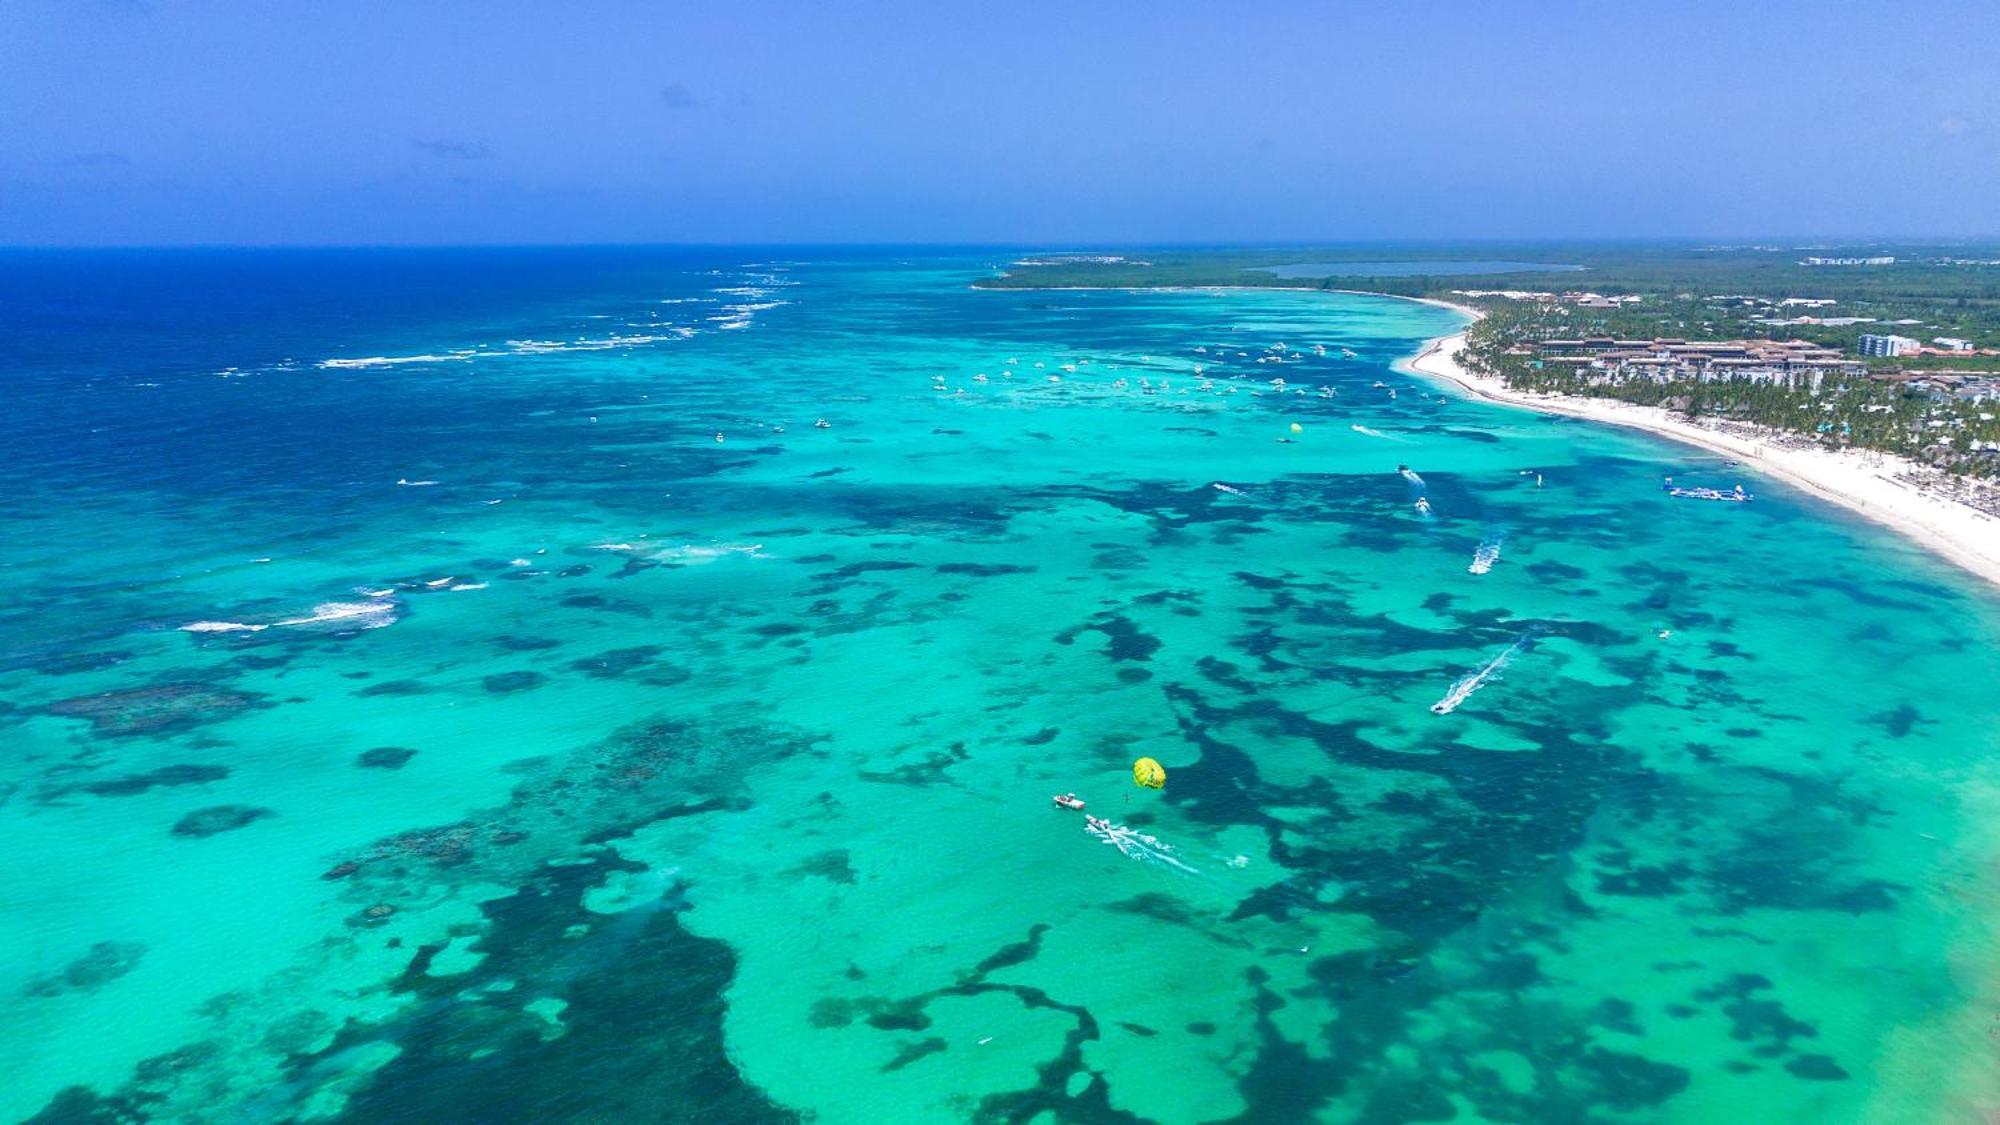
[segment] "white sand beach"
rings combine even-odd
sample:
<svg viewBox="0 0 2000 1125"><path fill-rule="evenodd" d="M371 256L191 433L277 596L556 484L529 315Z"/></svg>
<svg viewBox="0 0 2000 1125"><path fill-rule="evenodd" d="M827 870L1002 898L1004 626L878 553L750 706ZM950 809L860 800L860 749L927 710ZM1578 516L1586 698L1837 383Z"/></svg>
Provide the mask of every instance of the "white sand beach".
<svg viewBox="0 0 2000 1125"><path fill-rule="evenodd" d="M1835 451L1808 445L1795 436L1748 424L1694 421L1665 409L1606 399L1530 393L1508 387L1501 380L1467 371L1456 359L1467 341L1463 333L1433 340L1415 357L1405 362L1407 370L1449 382L1476 397L1498 403L1643 430L1734 457L1908 535L1949 560L2000 586L2000 519L1942 494L1932 483L1946 479L1944 475L1903 458L1869 451ZM1431 300L1476 317L1478 310Z"/></svg>

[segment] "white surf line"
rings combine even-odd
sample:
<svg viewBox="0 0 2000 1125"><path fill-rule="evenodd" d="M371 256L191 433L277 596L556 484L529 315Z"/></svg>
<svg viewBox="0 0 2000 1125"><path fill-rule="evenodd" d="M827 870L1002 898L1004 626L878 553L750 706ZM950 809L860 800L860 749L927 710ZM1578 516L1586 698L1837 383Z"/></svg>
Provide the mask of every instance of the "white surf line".
<svg viewBox="0 0 2000 1125"><path fill-rule="evenodd" d="M310 615L282 619L265 623L248 623L214 620L196 621L179 627L179 631L194 633L260 632L270 628L314 625L345 621L358 621L361 628L377 628L391 623L398 607L395 602L387 600L372 600L365 602L325 602L315 605ZM373 591L363 591L372 598L377 596ZM379 593L384 596L394 593L386 590Z"/></svg>
<svg viewBox="0 0 2000 1125"><path fill-rule="evenodd" d="M374 628L391 623L388 619L397 609L396 602L385 600L372 600L367 602L327 602L316 605L311 615L277 621L272 624L279 627L309 625L351 620L366 621L362 628Z"/></svg>

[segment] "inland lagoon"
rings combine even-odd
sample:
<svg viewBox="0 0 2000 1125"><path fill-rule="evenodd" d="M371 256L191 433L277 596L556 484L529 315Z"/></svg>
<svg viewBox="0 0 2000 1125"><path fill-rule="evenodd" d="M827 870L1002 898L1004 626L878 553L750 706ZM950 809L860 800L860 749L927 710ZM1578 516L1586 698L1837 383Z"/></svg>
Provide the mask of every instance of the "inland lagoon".
<svg viewBox="0 0 2000 1125"><path fill-rule="evenodd" d="M0 1117L8 1120L1399 1121L1937 1120L1991 1102L2000 612L1989 589L1876 527L1699 449L1461 398L1392 366L1463 322L1452 310L1386 298L1289 292L980 292L969 287L1011 255L609 250L7 253L0 261L5 606L0 606L0 818L10 854L0 874ZM1754 493L1751 504L1686 502L1661 492L1660 478ZM1133 785L1139 757L1164 767L1159 790Z"/></svg>

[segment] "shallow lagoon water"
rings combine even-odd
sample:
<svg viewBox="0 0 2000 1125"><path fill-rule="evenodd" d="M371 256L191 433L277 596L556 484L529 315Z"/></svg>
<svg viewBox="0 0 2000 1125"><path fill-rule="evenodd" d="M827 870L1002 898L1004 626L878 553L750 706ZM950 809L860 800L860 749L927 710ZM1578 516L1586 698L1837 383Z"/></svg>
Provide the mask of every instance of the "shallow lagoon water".
<svg viewBox="0 0 2000 1125"><path fill-rule="evenodd" d="M16 595L0 616L8 864L0 876L8 1036L0 1037L0 1115L30 1118L911 1120L1932 1120L1987 1102L1998 614L1988 593L1894 538L1754 474L1651 439L1450 399L1391 368L1456 316L1392 299L1293 293L976 292L967 283L1004 260L623 251L20 256L8 259L7 572ZM1068 789L1156 843L1127 854L1048 802ZM1657 490L1663 473L1730 485L1742 474L1756 505L1676 503ZM1509 664L1446 716L1430 712L1455 682L1519 641ZM1137 756L1167 766L1161 792L1131 785ZM1501 548L1489 573L1467 572L1482 542Z"/></svg>

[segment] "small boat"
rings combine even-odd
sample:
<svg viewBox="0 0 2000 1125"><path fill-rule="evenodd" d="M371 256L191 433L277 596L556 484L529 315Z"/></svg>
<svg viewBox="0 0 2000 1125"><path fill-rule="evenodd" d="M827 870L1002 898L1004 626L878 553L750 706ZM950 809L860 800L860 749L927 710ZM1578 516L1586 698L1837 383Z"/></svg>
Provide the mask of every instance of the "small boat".
<svg viewBox="0 0 2000 1125"><path fill-rule="evenodd" d="M1062 808L1072 810L1081 810L1085 808L1085 802L1073 793L1055 795L1052 799L1055 805Z"/></svg>
<svg viewBox="0 0 2000 1125"><path fill-rule="evenodd" d="M825 429L830 428L830 424L825 418L819 418L814 423L815 428Z"/></svg>
<svg viewBox="0 0 2000 1125"><path fill-rule="evenodd" d="M1672 477L1666 477L1662 486L1668 495L1675 498L1742 503L1750 502L1754 499L1739 483L1730 492L1707 487L1687 487L1674 485Z"/></svg>

